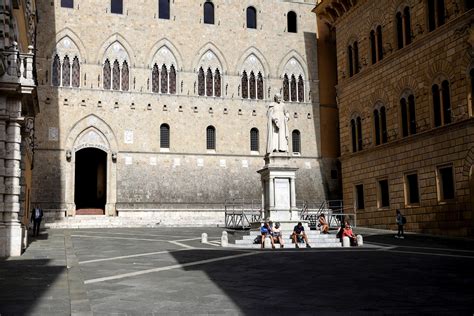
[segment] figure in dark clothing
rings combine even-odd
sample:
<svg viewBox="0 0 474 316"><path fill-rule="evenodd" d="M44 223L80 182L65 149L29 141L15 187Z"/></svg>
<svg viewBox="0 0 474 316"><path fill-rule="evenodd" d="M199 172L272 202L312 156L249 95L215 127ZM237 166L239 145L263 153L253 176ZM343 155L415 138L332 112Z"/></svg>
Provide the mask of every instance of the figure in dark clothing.
<svg viewBox="0 0 474 316"><path fill-rule="evenodd" d="M40 227L43 216L43 210L39 207L37 206L33 208L31 216L31 221L33 221L33 236L37 236L39 235Z"/></svg>

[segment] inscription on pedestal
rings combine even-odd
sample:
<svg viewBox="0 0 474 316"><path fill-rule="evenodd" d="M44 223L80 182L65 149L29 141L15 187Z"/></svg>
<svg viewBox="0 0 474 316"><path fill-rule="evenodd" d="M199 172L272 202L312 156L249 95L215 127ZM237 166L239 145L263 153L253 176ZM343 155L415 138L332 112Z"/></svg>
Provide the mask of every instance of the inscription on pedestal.
<svg viewBox="0 0 474 316"><path fill-rule="evenodd" d="M280 178L276 178L275 181L275 208L278 209L290 209L290 190L289 179Z"/></svg>

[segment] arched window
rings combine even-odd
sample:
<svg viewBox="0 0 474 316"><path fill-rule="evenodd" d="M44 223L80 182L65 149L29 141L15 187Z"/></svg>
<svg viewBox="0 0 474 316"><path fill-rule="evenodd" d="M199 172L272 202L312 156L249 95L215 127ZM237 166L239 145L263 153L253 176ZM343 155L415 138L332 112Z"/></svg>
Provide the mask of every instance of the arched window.
<svg viewBox="0 0 474 316"><path fill-rule="evenodd" d="M447 124L451 123L451 112L450 95L450 91L449 82L445 79L441 84L441 86L435 83L432 87L433 107L434 119L434 123L435 127L438 127Z"/></svg>
<svg viewBox="0 0 474 316"><path fill-rule="evenodd" d="M301 144L300 133L298 130L294 130L292 133L292 152L295 153L301 153Z"/></svg>
<svg viewBox="0 0 474 316"><path fill-rule="evenodd" d="M416 120L415 99L412 93L406 96L403 96L400 100L400 104L402 127L402 137L406 137L410 135L416 134Z"/></svg>
<svg viewBox="0 0 474 316"><path fill-rule="evenodd" d="M61 7L69 8L73 8L74 6L74 1L72 0L61 0Z"/></svg>
<svg viewBox="0 0 474 316"><path fill-rule="evenodd" d="M120 90L120 69L119 62L116 60L115 60L113 65L112 76L112 89L115 90Z"/></svg>
<svg viewBox="0 0 474 316"><path fill-rule="evenodd" d="M169 79L169 93L172 94L176 94L176 71L174 65L172 65L170 66Z"/></svg>
<svg viewBox="0 0 474 316"><path fill-rule="evenodd" d="M292 102L297 101L297 88L296 79L294 75L292 75L291 78L290 88L291 90L291 100Z"/></svg>
<svg viewBox="0 0 474 316"><path fill-rule="evenodd" d="M206 145L208 150L215 150L216 148L216 131L214 127L212 126L208 126L206 130Z"/></svg>
<svg viewBox="0 0 474 316"><path fill-rule="evenodd" d="M359 42L355 41L350 45L348 47L348 65L349 77L351 77L359 72L359 60L358 43Z"/></svg>
<svg viewBox="0 0 474 316"><path fill-rule="evenodd" d="M255 8L251 6L247 8L246 12L247 24L247 28L256 29L257 27L257 13Z"/></svg>
<svg viewBox="0 0 474 316"><path fill-rule="evenodd" d="M204 4L204 23L207 24L214 24L214 5L212 2L208 1L207 0Z"/></svg>
<svg viewBox="0 0 474 316"><path fill-rule="evenodd" d="M74 57L72 67L72 87L80 87L80 66L79 59L76 57Z"/></svg>
<svg viewBox="0 0 474 316"><path fill-rule="evenodd" d="M298 101L300 102L304 102L304 82L302 77L301 74L298 78Z"/></svg>
<svg viewBox="0 0 474 316"><path fill-rule="evenodd" d="M256 99L256 81L255 76L253 71L251 71L249 81L249 95L250 99Z"/></svg>
<svg viewBox="0 0 474 316"><path fill-rule="evenodd" d="M374 117L374 123L375 139L376 145L379 145L387 142L388 138L387 137L386 114L386 111L384 106L381 106L376 109L375 109L373 113Z"/></svg>
<svg viewBox="0 0 474 316"><path fill-rule="evenodd" d="M123 0L111 0L111 13L119 14L123 14Z"/></svg>
<svg viewBox="0 0 474 316"><path fill-rule="evenodd" d="M376 31L372 30L369 35L371 54L371 60L372 64L375 64L377 62L376 43L376 39L375 32Z"/></svg>
<svg viewBox="0 0 474 316"><path fill-rule="evenodd" d="M203 96L205 95L205 80L203 68L202 67L199 69L198 78L198 95Z"/></svg>
<svg viewBox="0 0 474 316"><path fill-rule="evenodd" d="M161 70L161 93L168 93L168 73L166 65L163 64Z"/></svg>
<svg viewBox="0 0 474 316"><path fill-rule="evenodd" d="M159 0L159 19L170 19L170 1L168 0Z"/></svg>
<svg viewBox="0 0 474 316"><path fill-rule="evenodd" d="M471 116L473 115L474 105L474 67L470 70L469 74L470 78L470 87L469 104L469 112Z"/></svg>
<svg viewBox="0 0 474 316"><path fill-rule="evenodd" d="M353 153L354 152L360 151L363 149L362 132L362 128L361 119L358 115L352 119L350 123L351 127L352 148Z"/></svg>
<svg viewBox="0 0 474 316"><path fill-rule="evenodd" d="M170 147L170 128L168 124L162 124L160 127L160 148L164 148L169 149Z"/></svg>
<svg viewBox="0 0 474 316"><path fill-rule="evenodd" d="M60 59L58 55L57 54L54 58L52 68L52 85L55 86L60 86L60 82L61 64Z"/></svg>
<svg viewBox="0 0 474 316"><path fill-rule="evenodd" d="M216 69L214 79L214 96L216 97L220 97L221 95L221 77L219 69Z"/></svg>
<svg viewBox="0 0 474 316"><path fill-rule="evenodd" d="M436 28L445 24L445 13L446 15L445 9L445 5L444 0L427 0L428 21L428 25L429 31L432 31L436 29Z"/></svg>
<svg viewBox="0 0 474 316"><path fill-rule="evenodd" d="M407 6L396 14L397 40L399 50L400 49L407 45L411 43L411 19L410 8Z"/></svg>
<svg viewBox="0 0 474 316"><path fill-rule="evenodd" d="M378 61L381 61L383 58L383 43L382 32L382 28L379 24L376 29L376 33L377 49L377 53Z"/></svg>
<svg viewBox="0 0 474 316"><path fill-rule="evenodd" d="M125 60L122 65L121 81L122 91L128 91L129 89L129 71L128 64Z"/></svg>
<svg viewBox="0 0 474 316"><path fill-rule="evenodd" d="M264 99L264 95L263 78L262 74L259 71L257 79L257 97L259 100L263 100Z"/></svg>
<svg viewBox="0 0 474 316"><path fill-rule="evenodd" d="M111 69L110 62L108 59L104 62L103 71L103 88L106 90L110 90L111 88Z"/></svg>
<svg viewBox="0 0 474 316"><path fill-rule="evenodd" d="M156 63L153 67L152 74L152 92L157 93L159 92L159 69L157 64Z"/></svg>
<svg viewBox="0 0 474 316"><path fill-rule="evenodd" d="M212 72L210 68L207 69L206 78L206 95L209 96L213 96L213 76Z"/></svg>
<svg viewBox="0 0 474 316"><path fill-rule="evenodd" d="M290 11L287 15L287 31L293 33L297 33L297 16L295 12L294 11Z"/></svg>
<svg viewBox="0 0 474 316"><path fill-rule="evenodd" d="M289 80L287 75L285 73L283 80L283 100L285 101L289 101Z"/></svg>
<svg viewBox="0 0 474 316"><path fill-rule="evenodd" d="M466 0L464 1L465 5L465 10L467 11L474 8L474 2L471 0Z"/></svg>
<svg viewBox="0 0 474 316"><path fill-rule="evenodd" d="M252 128L250 132L250 150L253 151L259 151L259 130L256 128Z"/></svg>
<svg viewBox="0 0 474 316"><path fill-rule="evenodd" d="M68 56L65 56L62 67L62 86L64 87L68 87L70 86L71 68L70 61Z"/></svg>
<svg viewBox="0 0 474 316"><path fill-rule="evenodd" d="M241 94L243 99L247 99L248 97L248 77L246 71L243 71L241 82Z"/></svg>

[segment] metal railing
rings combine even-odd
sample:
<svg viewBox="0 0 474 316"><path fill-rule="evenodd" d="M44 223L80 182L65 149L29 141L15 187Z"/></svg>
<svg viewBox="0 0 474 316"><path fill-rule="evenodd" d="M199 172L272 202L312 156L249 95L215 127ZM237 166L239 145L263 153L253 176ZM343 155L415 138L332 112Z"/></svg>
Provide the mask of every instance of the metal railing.
<svg viewBox="0 0 474 316"><path fill-rule="evenodd" d="M243 229L250 228L251 224L252 223L261 221L262 217L262 204L261 200L249 199L251 200L241 199L226 199L225 202L225 228L238 228Z"/></svg>
<svg viewBox="0 0 474 316"><path fill-rule="evenodd" d="M356 219L357 221L356 213L354 208L344 208L342 200L327 200L320 202L312 202L304 201L296 204L301 209L300 214L300 219L309 221L309 227L314 229L317 228L318 221L321 214L325 214L327 220L330 227L340 227L343 221L349 219L351 222L353 227L356 227Z"/></svg>

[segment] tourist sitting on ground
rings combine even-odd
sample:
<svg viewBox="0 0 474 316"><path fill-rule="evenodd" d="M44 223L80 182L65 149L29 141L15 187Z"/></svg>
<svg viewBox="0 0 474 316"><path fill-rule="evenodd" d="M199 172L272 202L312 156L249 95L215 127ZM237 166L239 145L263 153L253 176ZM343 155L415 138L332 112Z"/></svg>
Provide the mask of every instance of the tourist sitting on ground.
<svg viewBox="0 0 474 316"><path fill-rule="evenodd" d="M322 213L319 217L319 222L318 226L319 226L322 233L324 234L328 234L329 232L329 226L325 218L325 215L323 214Z"/></svg>
<svg viewBox="0 0 474 316"><path fill-rule="evenodd" d="M342 231L342 238L346 237L345 236L349 237L351 246L357 246L357 237L353 232L351 227L349 221L345 221L345 225Z"/></svg>
<svg viewBox="0 0 474 316"><path fill-rule="evenodd" d="M275 248L274 241L273 242L272 232L268 222L265 222L262 226L260 230L261 234L261 248L265 248L265 238L268 236L270 238L272 246L272 248Z"/></svg>
<svg viewBox="0 0 474 316"><path fill-rule="evenodd" d="M295 248L299 248L299 244L298 243L303 241L304 240L307 248L311 248L311 246L309 244L307 236L305 233L304 228L301 222L298 222L298 223L294 228L291 238L295 244Z"/></svg>
<svg viewBox="0 0 474 316"><path fill-rule="evenodd" d="M278 243L280 244L280 248L284 248L284 243L281 232L280 225L279 223L276 223L274 228L272 230L272 238L274 243Z"/></svg>

